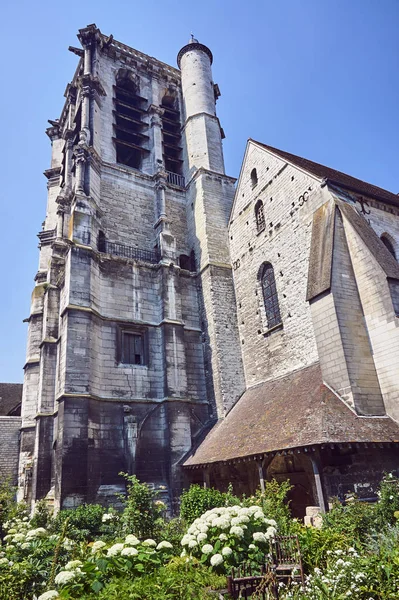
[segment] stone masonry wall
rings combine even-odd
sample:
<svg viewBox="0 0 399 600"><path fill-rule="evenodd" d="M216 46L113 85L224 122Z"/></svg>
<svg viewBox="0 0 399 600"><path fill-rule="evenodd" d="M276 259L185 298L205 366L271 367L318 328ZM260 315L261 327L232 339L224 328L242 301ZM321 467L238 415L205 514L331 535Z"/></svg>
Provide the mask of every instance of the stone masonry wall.
<svg viewBox="0 0 399 600"><path fill-rule="evenodd" d="M18 468L19 444L19 437L22 418L20 417L0 416L0 481L4 481L9 478L13 485L17 484Z"/></svg>
<svg viewBox="0 0 399 600"><path fill-rule="evenodd" d="M233 268L241 346L247 386L251 386L267 379L282 375L292 370L314 363L318 358L310 308L306 300L306 292L313 211L325 201L325 191L320 190L319 184L312 178L250 142L244 162L238 185L229 229L231 257ZM283 328L268 332L259 278L260 270L264 262L270 262L274 269ZM258 234L255 217L255 205L259 198L263 201L266 226L265 230ZM253 168L257 169L258 184L253 188L250 174Z"/></svg>
<svg viewBox="0 0 399 600"><path fill-rule="evenodd" d="M357 235L350 224L344 220L346 236L350 252L371 344L379 381L387 413L395 419L399 419L399 384L398 380L399 348L399 320L395 313L388 282L385 274L364 243Z"/></svg>

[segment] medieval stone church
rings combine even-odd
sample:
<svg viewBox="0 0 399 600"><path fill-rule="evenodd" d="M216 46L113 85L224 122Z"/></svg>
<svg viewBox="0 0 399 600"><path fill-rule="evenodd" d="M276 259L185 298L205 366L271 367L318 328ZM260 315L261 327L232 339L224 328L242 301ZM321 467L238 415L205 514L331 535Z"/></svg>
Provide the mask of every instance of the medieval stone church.
<svg viewBox="0 0 399 600"><path fill-rule="evenodd" d="M212 78L210 49L193 39L178 52L178 70L102 34L94 24L78 31L77 69L66 89L63 113L46 129L52 146L46 218L39 236L40 258L32 298L22 403L18 473L19 495L30 503L46 496L58 508L89 502L109 503L123 487L120 471L132 473L161 492L171 507L189 481L224 488L231 481L236 492L252 492L268 478L291 479L294 513L302 516L307 505L326 507L330 497L352 492L370 499L383 472L398 468L399 410L399 199L396 195L329 168L249 139L238 182L225 174L222 145L224 134L214 108L220 92Z"/></svg>

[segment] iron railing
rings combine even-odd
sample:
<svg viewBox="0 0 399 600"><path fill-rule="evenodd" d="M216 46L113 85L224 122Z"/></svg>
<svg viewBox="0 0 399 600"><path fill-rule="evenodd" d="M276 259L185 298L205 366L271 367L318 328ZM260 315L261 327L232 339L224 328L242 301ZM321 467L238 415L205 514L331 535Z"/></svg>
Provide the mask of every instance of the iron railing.
<svg viewBox="0 0 399 600"><path fill-rule="evenodd" d="M132 259L140 260L145 262L149 262L154 264L158 263L160 259L160 255L158 250L152 251L123 245L119 243L106 241L107 240L100 240L98 246L99 252L110 254L116 256Z"/></svg>
<svg viewBox="0 0 399 600"><path fill-rule="evenodd" d="M184 176L180 175L179 174L167 171L167 182L171 184L180 187L185 187L185 180Z"/></svg>

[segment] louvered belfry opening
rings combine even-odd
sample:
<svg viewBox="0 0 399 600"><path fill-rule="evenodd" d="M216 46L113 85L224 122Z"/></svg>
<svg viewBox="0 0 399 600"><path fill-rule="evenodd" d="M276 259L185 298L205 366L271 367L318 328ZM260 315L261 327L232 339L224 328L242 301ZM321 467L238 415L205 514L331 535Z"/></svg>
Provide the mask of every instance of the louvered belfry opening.
<svg viewBox="0 0 399 600"><path fill-rule="evenodd" d="M180 114L176 99L172 96L165 95L161 105L164 111L162 118L163 142L163 152L164 164L166 171L179 175L182 175L182 162L181 131Z"/></svg>
<svg viewBox="0 0 399 600"><path fill-rule="evenodd" d="M124 70L118 74L114 91L114 135L113 139L116 146L116 162L136 169L140 169L142 165L142 161L144 153L149 153L148 144L148 124L142 121L143 116L147 111L147 100L139 95L138 90L138 86L131 78L129 72Z"/></svg>

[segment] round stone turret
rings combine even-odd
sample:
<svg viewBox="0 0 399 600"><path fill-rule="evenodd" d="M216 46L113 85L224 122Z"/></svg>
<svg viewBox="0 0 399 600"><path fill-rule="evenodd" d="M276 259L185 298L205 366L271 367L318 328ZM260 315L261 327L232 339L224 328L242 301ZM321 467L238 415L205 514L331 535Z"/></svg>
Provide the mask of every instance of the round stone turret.
<svg viewBox="0 0 399 600"><path fill-rule="evenodd" d="M206 113L213 116L215 115L215 98L211 67L213 59L211 51L204 45L200 43L192 37L189 43L182 48L178 54L177 61L178 65L181 70L182 80L182 86L185 109L186 119L194 115L201 113Z"/></svg>

